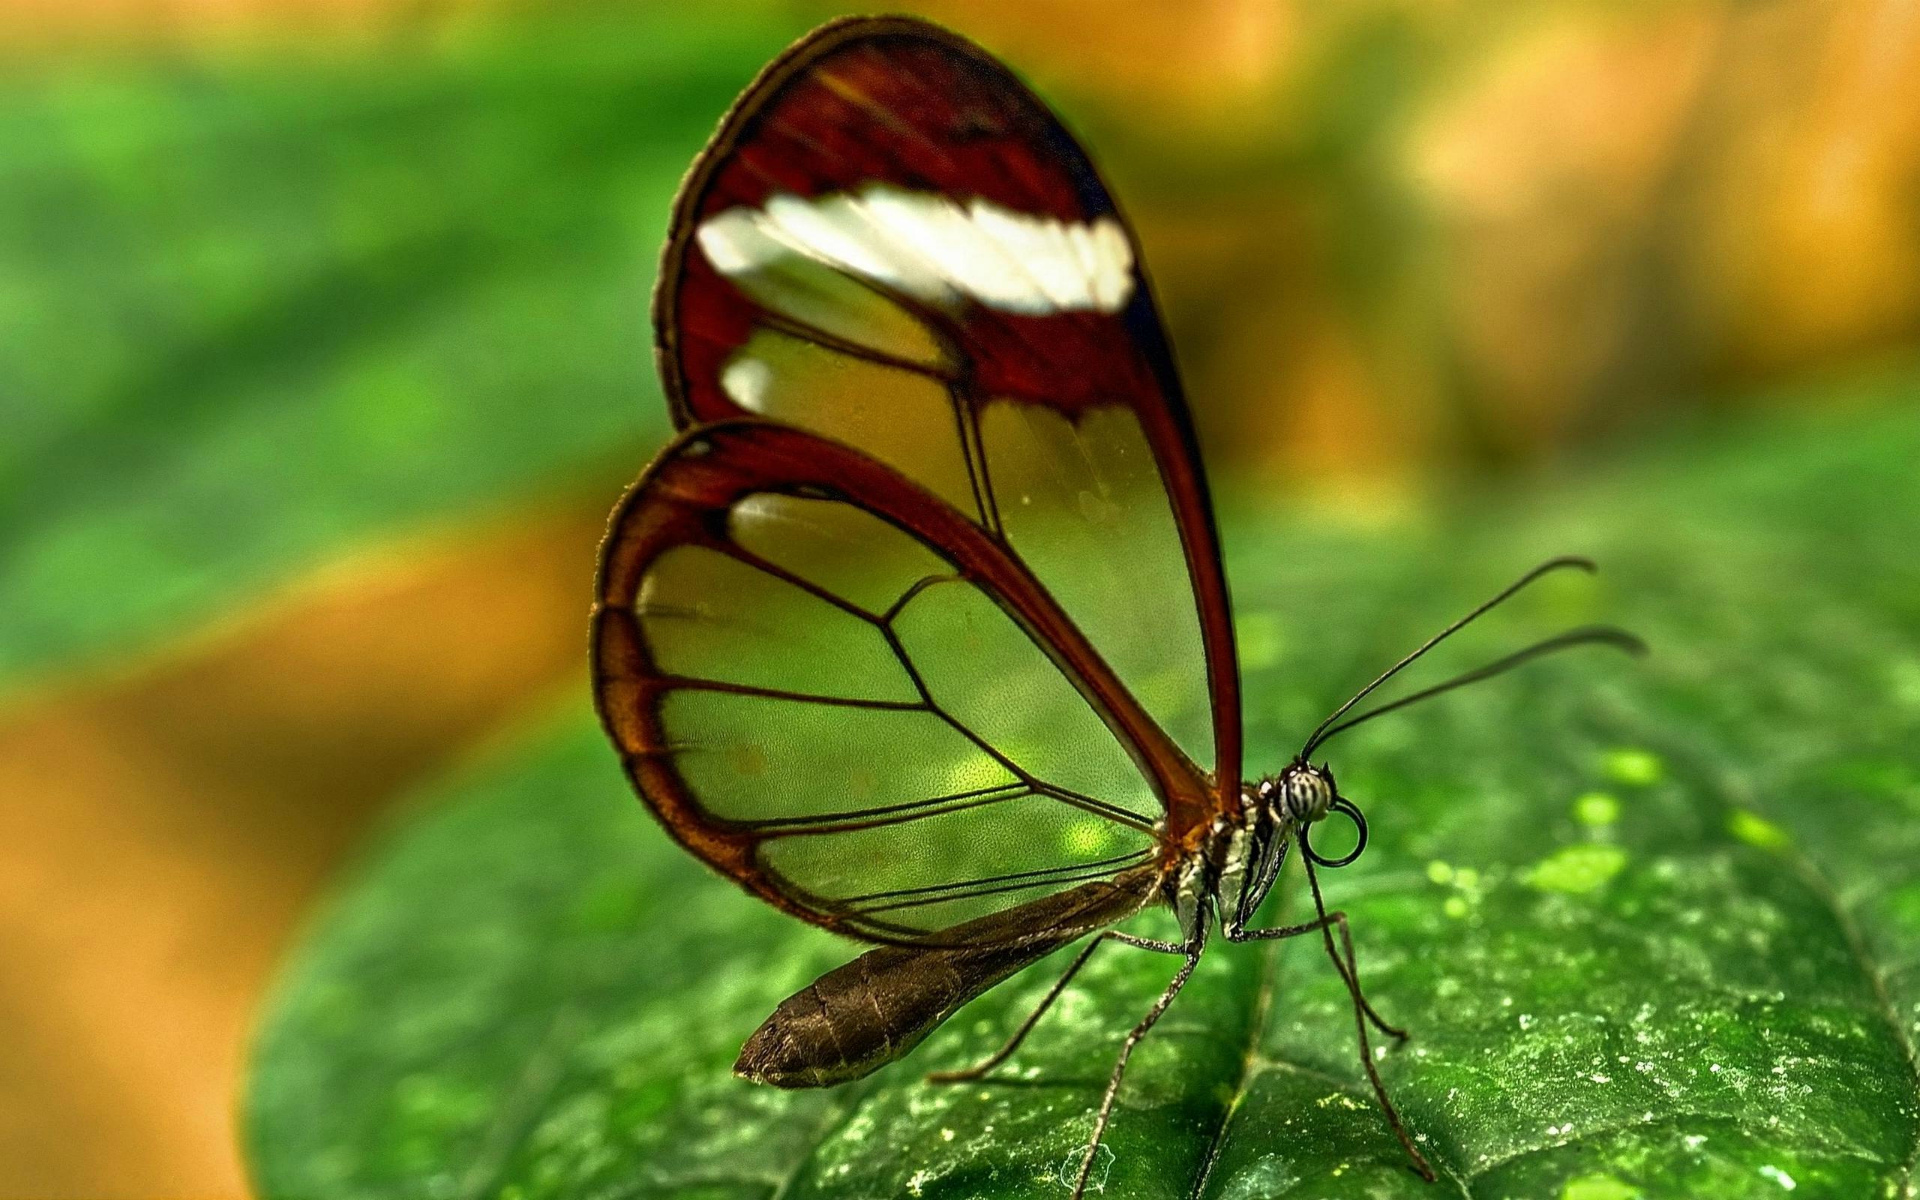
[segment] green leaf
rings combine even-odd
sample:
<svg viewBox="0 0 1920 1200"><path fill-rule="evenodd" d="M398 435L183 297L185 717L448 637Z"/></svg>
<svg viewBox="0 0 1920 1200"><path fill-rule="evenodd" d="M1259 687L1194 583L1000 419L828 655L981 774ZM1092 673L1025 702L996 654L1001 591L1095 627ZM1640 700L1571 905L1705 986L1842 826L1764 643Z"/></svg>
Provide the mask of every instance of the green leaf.
<svg viewBox="0 0 1920 1200"><path fill-rule="evenodd" d="M1265 631L1247 683L1251 764L1277 769L1320 713L1382 663L1530 562L1551 552L1590 551L1608 567L1599 580L1561 579L1479 627L1449 661L1462 665L1573 621L1623 620L1656 646L1646 663L1594 651L1541 665L1359 729L1327 746L1344 788L1369 813L1375 841L1357 866L1327 874L1332 901L1352 914L1362 974L1375 1005L1415 1034L1379 1066L1443 1180L1430 1188L1412 1175L1363 1083L1345 994L1314 941L1211 947L1192 985L1136 1055L1096 1177L1111 1197L1263 1197L1873 1197L1910 1195L1920 1109L1912 1053L1920 996L1920 540L1920 425L1905 417L1787 422L1733 439L1688 441L1565 488L1478 507L1425 532L1361 533L1242 506L1227 530L1243 625ZM956 1089L920 1081L990 1050L1049 985L1057 959L988 994L902 1063L836 1091L781 1093L729 1077L736 1047L776 1003L850 952L702 872L634 804L589 716L580 712L431 799L361 871L287 973L261 1033L245 1122L256 1181L264 1197L1060 1197L1118 1043L1172 972L1166 957L1104 948L997 1081ZM1290 877L1264 919L1298 918L1304 899Z"/></svg>
<svg viewBox="0 0 1920 1200"><path fill-rule="evenodd" d="M565 20L340 57L279 50L131 62L115 57L10 62L0 100L0 600L0 681L171 635L384 531L599 480L612 487L667 425L650 364L647 299L672 190L730 98L791 29L771 21L714 21L659 7L620 23Z"/></svg>

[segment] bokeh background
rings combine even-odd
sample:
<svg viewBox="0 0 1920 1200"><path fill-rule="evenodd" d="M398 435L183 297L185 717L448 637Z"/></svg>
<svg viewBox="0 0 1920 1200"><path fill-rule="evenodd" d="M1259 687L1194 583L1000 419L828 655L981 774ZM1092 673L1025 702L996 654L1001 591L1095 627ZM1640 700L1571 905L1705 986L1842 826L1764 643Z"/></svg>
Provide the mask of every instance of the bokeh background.
<svg viewBox="0 0 1920 1200"><path fill-rule="evenodd" d="M274 969L335 874L399 799L584 687L584 623L594 543L608 504L667 429L650 365L646 301L671 189L727 102L766 57L837 8L808 2L512 4L499 0L0 0L0 963L0 1196L237 1196L246 1191L232 1118L249 1028ZM1423 0L942 0L901 5L964 30L1019 66L1089 141L1139 225L1187 373L1208 458L1227 493L1289 493L1341 520L1394 522L1449 494L1568 469L1684 426L1704 437L1785 405L1913 404L1920 295L1920 8L1909 0L1462 4Z"/></svg>

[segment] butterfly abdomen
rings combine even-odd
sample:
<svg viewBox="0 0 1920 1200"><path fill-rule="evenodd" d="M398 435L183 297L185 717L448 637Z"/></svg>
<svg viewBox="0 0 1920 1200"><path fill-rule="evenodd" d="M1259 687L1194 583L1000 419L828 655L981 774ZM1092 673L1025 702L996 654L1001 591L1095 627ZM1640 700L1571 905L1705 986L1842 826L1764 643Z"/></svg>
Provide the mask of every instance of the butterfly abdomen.
<svg viewBox="0 0 1920 1200"><path fill-rule="evenodd" d="M1156 886L1152 871L1135 871L1112 880L1087 884L945 931L963 946L882 946L825 975L781 1004L743 1046L733 1071L743 1078L784 1088L826 1087L858 1079L904 1055L967 1002L1057 949L1138 911Z"/></svg>
<svg viewBox="0 0 1920 1200"><path fill-rule="evenodd" d="M965 951L885 947L870 952L832 972L783 1002L744 1046L733 1070L744 1078L785 1088L825 1087L859 1078L905 1054L959 1007L1016 970L1055 948L1048 944L999 970L985 970Z"/></svg>

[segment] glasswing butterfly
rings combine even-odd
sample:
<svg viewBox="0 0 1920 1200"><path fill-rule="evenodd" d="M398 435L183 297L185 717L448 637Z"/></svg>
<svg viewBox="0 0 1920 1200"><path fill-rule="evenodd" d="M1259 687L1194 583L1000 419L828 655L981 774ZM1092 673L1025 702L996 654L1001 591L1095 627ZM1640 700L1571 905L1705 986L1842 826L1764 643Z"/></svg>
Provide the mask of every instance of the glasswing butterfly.
<svg viewBox="0 0 1920 1200"><path fill-rule="evenodd" d="M780 1087L833 1086L898 1059L969 1000L1061 947L1091 940L998 1054L934 1081L976 1080L1007 1058L1103 941L1179 956L1172 983L1124 1040L1073 1183L1082 1195L1131 1051L1188 981L1212 931L1233 942L1318 934L1352 998L1362 1066L1415 1171L1434 1176L1380 1083L1367 1028L1403 1039L1364 999L1344 913L1326 911L1314 868L1345 865L1366 846L1365 819L1311 752L1354 724L1574 644L1639 645L1615 628L1580 628L1403 699L1349 717L1357 702L1457 629L1571 558L1546 562L1385 672L1327 718L1280 773L1243 783L1240 700L1231 615L1208 488L1180 383L1133 234L1084 152L1049 109L988 52L914 18L852 18L822 26L763 69L694 164L675 203L654 306L658 366L679 432L613 512L591 632L598 709L641 797L680 844L769 904L876 947L784 1002L743 1047L736 1073ZM1291 927L1249 927L1297 838L1317 915ZM1315 854L1308 830L1335 811L1354 824L1358 844L1337 859ZM1112 927L1159 903L1178 916L1178 940L1145 939Z"/></svg>

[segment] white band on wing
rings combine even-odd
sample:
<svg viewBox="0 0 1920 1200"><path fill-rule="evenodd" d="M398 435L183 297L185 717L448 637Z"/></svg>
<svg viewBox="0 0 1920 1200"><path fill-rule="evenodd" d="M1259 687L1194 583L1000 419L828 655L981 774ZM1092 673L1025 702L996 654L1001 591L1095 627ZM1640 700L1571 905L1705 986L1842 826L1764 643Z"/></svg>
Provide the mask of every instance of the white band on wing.
<svg viewBox="0 0 1920 1200"><path fill-rule="evenodd" d="M965 300L1016 313L1039 315L1069 311L1118 312L1133 292L1133 252L1123 227L1110 215L1085 224L1019 213L977 198L963 207L946 196L873 185L858 194L834 193L808 200L786 192L770 197L763 210L742 206L720 212L701 224L695 237L710 264L723 275L734 278L775 267L784 259L800 256L925 303L951 308Z"/></svg>

